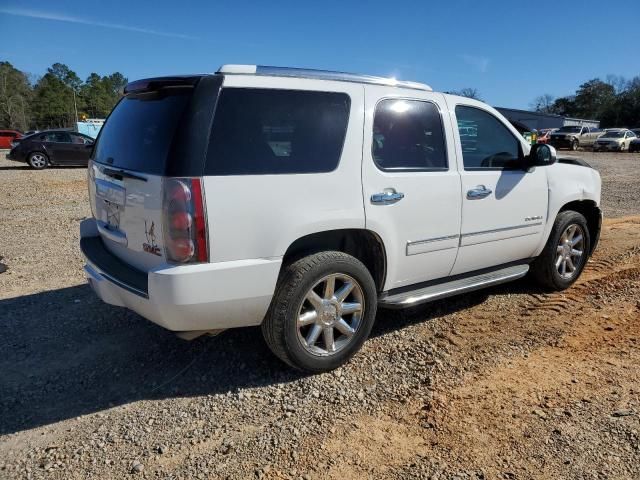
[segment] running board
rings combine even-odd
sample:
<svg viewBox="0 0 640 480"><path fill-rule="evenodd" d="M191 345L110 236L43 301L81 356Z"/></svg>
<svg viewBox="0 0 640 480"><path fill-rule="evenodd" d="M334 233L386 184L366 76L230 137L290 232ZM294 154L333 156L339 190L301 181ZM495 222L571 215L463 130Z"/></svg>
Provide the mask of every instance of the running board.
<svg viewBox="0 0 640 480"><path fill-rule="evenodd" d="M487 287L504 283L524 277L529 269L529 265L515 265L495 271L455 280L400 293L384 296L379 299L379 306L388 308L400 309L480 289Z"/></svg>

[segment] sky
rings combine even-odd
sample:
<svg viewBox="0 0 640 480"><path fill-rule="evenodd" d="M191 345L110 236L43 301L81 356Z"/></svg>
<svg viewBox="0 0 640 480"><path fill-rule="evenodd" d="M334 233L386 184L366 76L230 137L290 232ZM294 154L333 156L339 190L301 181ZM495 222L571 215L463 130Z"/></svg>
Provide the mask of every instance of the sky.
<svg viewBox="0 0 640 480"><path fill-rule="evenodd" d="M451 91L466 87L477 88L483 99L496 107L527 108L536 96L547 93L557 97L572 94L581 83L596 77L605 78L609 73L629 78L640 74L638 8L632 8L633 2L623 2L613 10L600 0L537 2L448 0L444 2L414 1L288 1L198 0L142 2L138 1L60 0L54 1L0 0L0 61L8 61L21 70L41 76L53 62L65 63L84 80L92 71L102 75L119 71L131 80L159 75L213 72L224 63L241 63L325 69L392 77L428 83L437 91Z"/></svg>

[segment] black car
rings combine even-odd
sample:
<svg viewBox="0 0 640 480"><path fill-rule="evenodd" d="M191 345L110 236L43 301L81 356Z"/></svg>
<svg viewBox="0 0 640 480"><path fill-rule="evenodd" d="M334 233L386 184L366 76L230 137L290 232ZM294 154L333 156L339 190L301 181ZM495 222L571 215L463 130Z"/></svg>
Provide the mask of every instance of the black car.
<svg viewBox="0 0 640 480"><path fill-rule="evenodd" d="M67 131L56 131L52 130L37 133L23 138L7 155L7 159L28 163L33 169L43 169L50 165L87 165L94 143L94 139L83 134Z"/></svg>
<svg viewBox="0 0 640 480"><path fill-rule="evenodd" d="M628 152L640 152L640 128L635 128L637 129L632 129L632 132L634 132L638 138L633 139L630 143L629 145Z"/></svg>

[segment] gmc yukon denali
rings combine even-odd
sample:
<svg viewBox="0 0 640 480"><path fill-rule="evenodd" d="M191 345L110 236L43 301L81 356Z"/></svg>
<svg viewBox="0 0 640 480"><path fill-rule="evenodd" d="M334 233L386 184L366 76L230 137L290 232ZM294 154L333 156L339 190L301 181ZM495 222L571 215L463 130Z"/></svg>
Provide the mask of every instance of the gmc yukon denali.
<svg viewBox="0 0 640 480"><path fill-rule="evenodd" d="M100 133L87 171L93 217L81 222L81 244L88 281L102 301L129 309L186 338L237 327L261 325L264 338L275 355L293 367L312 372L326 371L341 365L356 353L370 333L378 308L400 309L529 276L549 290L566 289L576 281L598 242L601 223L599 174L580 159L558 159L552 146L528 145L508 121L493 108L476 100L434 92L425 84L335 72L246 65L225 65L214 74L146 79L130 83Z"/></svg>

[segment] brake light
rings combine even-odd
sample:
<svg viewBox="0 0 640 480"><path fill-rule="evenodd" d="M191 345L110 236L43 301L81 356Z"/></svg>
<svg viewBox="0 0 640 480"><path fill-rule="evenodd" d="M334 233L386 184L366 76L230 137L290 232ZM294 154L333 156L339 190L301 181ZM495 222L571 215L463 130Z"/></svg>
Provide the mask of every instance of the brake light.
<svg viewBox="0 0 640 480"><path fill-rule="evenodd" d="M164 182L164 192L163 199L165 252L168 260L178 263L208 262L207 233L203 195L200 178L167 178Z"/></svg>

